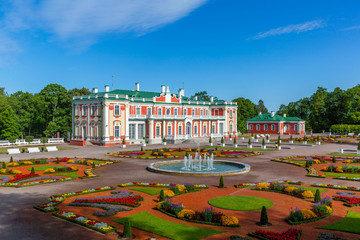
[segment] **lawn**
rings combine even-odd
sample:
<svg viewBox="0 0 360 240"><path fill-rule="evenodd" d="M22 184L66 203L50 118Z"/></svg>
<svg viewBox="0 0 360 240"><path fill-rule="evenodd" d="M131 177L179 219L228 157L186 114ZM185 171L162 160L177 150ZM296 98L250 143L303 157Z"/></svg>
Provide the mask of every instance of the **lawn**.
<svg viewBox="0 0 360 240"><path fill-rule="evenodd" d="M224 232L222 231L209 229L189 226L179 224L163 220L154 216L145 211L123 218L113 220L118 223L123 223L127 218L130 222L132 227L133 227L162 236L172 239L177 240L193 240L200 239L219 233Z"/></svg>
<svg viewBox="0 0 360 240"><path fill-rule="evenodd" d="M293 185L289 185L287 186L296 187L300 187L304 189L305 190L311 191L314 195L315 194L317 189L319 189L320 193L322 193L328 191L328 189L315 188L311 187L305 187Z"/></svg>
<svg viewBox="0 0 360 240"><path fill-rule="evenodd" d="M51 173L54 175L58 175L65 176L73 178L78 178L79 177L77 172L70 172L68 173Z"/></svg>
<svg viewBox="0 0 360 240"><path fill-rule="evenodd" d="M348 212L345 218L337 222L330 224L318 227L318 228L322 229L335 230L339 231L355 233L360 234L360 213L352 211L348 211Z"/></svg>
<svg viewBox="0 0 360 240"><path fill-rule="evenodd" d="M236 210L240 211L244 211L261 210L263 205L267 208L273 206L273 202L267 199L258 197L250 196L220 196L222 197L217 197L210 200L209 199L209 204L216 207L224 209Z"/></svg>
<svg viewBox="0 0 360 240"><path fill-rule="evenodd" d="M326 177L355 177L360 178L360 175L358 174L342 173L329 172L325 172Z"/></svg>
<svg viewBox="0 0 360 240"><path fill-rule="evenodd" d="M35 169L33 170L38 171L45 171L45 170L50 168L54 168L56 166L37 166L33 168ZM26 170L31 171L32 167L31 167Z"/></svg>
<svg viewBox="0 0 360 240"><path fill-rule="evenodd" d="M346 156L359 156L359 154L351 153L342 153L334 152L329 154L331 155Z"/></svg>
<svg viewBox="0 0 360 240"><path fill-rule="evenodd" d="M162 189L160 188L150 188L132 187L134 188L129 188L129 190L132 190L141 192L146 193L153 196L159 194Z"/></svg>

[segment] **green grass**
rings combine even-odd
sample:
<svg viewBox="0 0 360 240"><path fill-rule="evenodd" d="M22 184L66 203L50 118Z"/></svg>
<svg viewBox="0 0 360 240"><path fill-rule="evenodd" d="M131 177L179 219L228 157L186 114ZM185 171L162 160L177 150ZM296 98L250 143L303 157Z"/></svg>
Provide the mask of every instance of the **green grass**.
<svg viewBox="0 0 360 240"><path fill-rule="evenodd" d="M358 177L359 179L360 175L358 174L342 173L330 172L325 172L326 177Z"/></svg>
<svg viewBox="0 0 360 240"><path fill-rule="evenodd" d="M127 218L130 222L132 227L159 235L165 237L176 240L193 240L200 239L219 233L224 232L222 231L209 229L189 226L179 224L163 220L154 216L145 211L123 218L113 220L118 223L123 223Z"/></svg>
<svg viewBox="0 0 360 240"><path fill-rule="evenodd" d="M38 171L43 171L50 168L54 168L54 166L38 166L33 168L35 169L33 170ZM31 171L32 167L28 168L27 170Z"/></svg>
<svg viewBox="0 0 360 240"><path fill-rule="evenodd" d="M334 223L318 227L316 228L324 229L341 231L346 232L355 233L360 234L360 213L352 211L348 211L346 217L339 221Z"/></svg>
<svg viewBox="0 0 360 240"><path fill-rule="evenodd" d="M304 187L297 185L289 185L287 186L296 187L300 187L304 189L305 190L311 191L314 195L315 194L317 189L319 189L320 193L322 193L328 191L328 189L324 189L311 187Z"/></svg>
<svg viewBox="0 0 360 240"><path fill-rule="evenodd" d="M267 208L273 206L273 202L267 199L258 197L248 196L220 196L222 197L217 197L209 200L209 204L216 207L224 209L236 210L240 211L244 211L261 210L263 205Z"/></svg>
<svg viewBox="0 0 360 240"><path fill-rule="evenodd" d="M141 192L146 193L153 196L159 194L162 189L160 188L150 188L132 187L134 188L129 188L129 190L132 190Z"/></svg>
<svg viewBox="0 0 360 240"><path fill-rule="evenodd" d="M73 178L78 178L79 177L77 172L71 172L67 173L53 173L51 174L65 176Z"/></svg>
<svg viewBox="0 0 360 240"><path fill-rule="evenodd" d="M253 151L275 151L275 149L269 149L253 148L241 148L237 147L239 148L231 147L223 147L217 146L218 149L223 149L238 150ZM216 148L213 146L203 146L206 148Z"/></svg>
<svg viewBox="0 0 360 240"><path fill-rule="evenodd" d="M351 153L344 153L332 152L334 153L330 153L330 155L343 156L359 156L359 154Z"/></svg>

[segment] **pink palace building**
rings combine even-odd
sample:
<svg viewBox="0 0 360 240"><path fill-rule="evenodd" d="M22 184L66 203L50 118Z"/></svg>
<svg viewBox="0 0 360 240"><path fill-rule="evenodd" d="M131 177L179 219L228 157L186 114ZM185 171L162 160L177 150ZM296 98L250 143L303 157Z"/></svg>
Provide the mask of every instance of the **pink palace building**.
<svg viewBox="0 0 360 240"><path fill-rule="evenodd" d="M214 100L213 96L209 101L198 100L197 97L189 98L184 96L184 89L180 89L177 94L171 93L169 87L161 86L161 92L154 92L140 91L140 84L136 83L135 90L114 90L110 91L109 86L105 86L105 92L98 92L98 89L94 88L91 94L86 96L75 96L72 101L72 131L71 144L84 145L89 141L94 144L105 145L110 145L121 144L125 138L126 144L155 143L160 143L164 137L169 142L180 142L190 138L209 138L209 136L215 138L226 137L230 135L235 135L237 130L237 104L233 102L229 102L221 100Z"/></svg>

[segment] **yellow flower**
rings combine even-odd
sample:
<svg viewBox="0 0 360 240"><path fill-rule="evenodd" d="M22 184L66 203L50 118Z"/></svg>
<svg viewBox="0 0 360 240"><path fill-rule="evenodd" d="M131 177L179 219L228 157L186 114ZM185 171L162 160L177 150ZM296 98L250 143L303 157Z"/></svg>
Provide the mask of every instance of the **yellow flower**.
<svg viewBox="0 0 360 240"><path fill-rule="evenodd" d="M156 209L161 209L161 208L163 201L159 202L156 204Z"/></svg>
<svg viewBox="0 0 360 240"><path fill-rule="evenodd" d="M165 198L170 198L176 195L174 193L172 190L164 190L164 194Z"/></svg>
<svg viewBox="0 0 360 240"><path fill-rule="evenodd" d="M50 169L47 169L43 172L46 173L53 173L56 171L52 168L48 168Z"/></svg>
<svg viewBox="0 0 360 240"><path fill-rule="evenodd" d="M266 183L259 183L256 187L256 189L260 189L259 190L263 189L268 190L270 186L270 184Z"/></svg>
<svg viewBox="0 0 360 240"><path fill-rule="evenodd" d="M27 165L29 165L34 164L30 161L22 161L21 163Z"/></svg>
<svg viewBox="0 0 360 240"><path fill-rule="evenodd" d="M179 192L183 192L187 190L185 186L183 185L177 185L176 187L178 188Z"/></svg>
<svg viewBox="0 0 360 240"><path fill-rule="evenodd" d="M318 216L311 210L307 209L305 209L301 210L301 211L304 218L304 220L315 218Z"/></svg>
<svg viewBox="0 0 360 240"><path fill-rule="evenodd" d="M7 170L5 169L0 169L0 173L5 174Z"/></svg>
<svg viewBox="0 0 360 240"><path fill-rule="evenodd" d="M236 217L232 216L222 216L221 219L221 224L225 226L234 225L239 224L239 221Z"/></svg>
<svg viewBox="0 0 360 240"><path fill-rule="evenodd" d="M312 192L310 191L304 191L302 194L303 197L306 198L314 198L314 196Z"/></svg>
<svg viewBox="0 0 360 240"><path fill-rule="evenodd" d="M182 218L192 219L194 217L195 213L195 211L188 209L184 209L180 211L177 215L177 217Z"/></svg>
<svg viewBox="0 0 360 240"><path fill-rule="evenodd" d="M283 190L286 191L284 192L291 193L297 189L296 187L287 187Z"/></svg>

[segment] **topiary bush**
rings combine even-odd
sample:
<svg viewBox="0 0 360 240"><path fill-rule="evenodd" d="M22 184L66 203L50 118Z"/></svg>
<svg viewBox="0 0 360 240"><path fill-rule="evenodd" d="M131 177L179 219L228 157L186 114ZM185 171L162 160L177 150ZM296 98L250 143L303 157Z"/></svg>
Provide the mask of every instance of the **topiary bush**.
<svg viewBox="0 0 360 240"><path fill-rule="evenodd" d="M220 188L224 188L224 181L223 176L220 177L219 186Z"/></svg>
<svg viewBox="0 0 360 240"><path fill-rule="evenodd" d="M127 218L124 222L123 236L124 238L128 238L132 236L131 227L130 221Z"/></svg>
<svg viewBox="0 0 360 240"><path fill-rule="evenodd" d="M265 206L263 206L261 211L260 224L261 225L263 226L268 224L268 221L267 210Z"/></svg>
<svg viewBox="0 0 360 240"><path fill-rule="evenodd" d="M317 189L315 194L315 198L314 199L315 203L321 202L321 197L319 189Z"/></svg>

